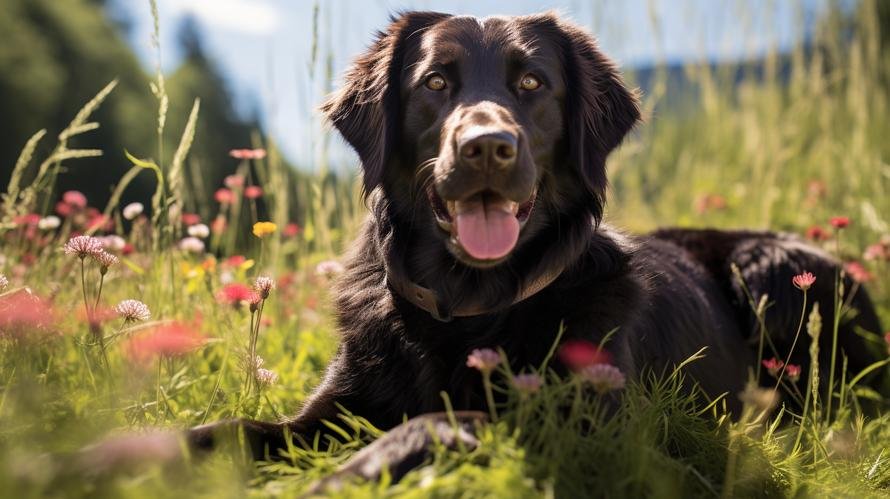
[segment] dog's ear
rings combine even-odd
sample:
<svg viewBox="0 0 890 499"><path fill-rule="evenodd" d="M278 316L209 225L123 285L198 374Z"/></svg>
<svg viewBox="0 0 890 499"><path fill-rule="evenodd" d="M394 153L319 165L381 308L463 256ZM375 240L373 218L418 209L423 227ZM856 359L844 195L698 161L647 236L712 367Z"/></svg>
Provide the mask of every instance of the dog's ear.
<svg viewBox="0 0 890 499"><path fill-rule="evenodd" d="M409 47L419 44L420 34L424 29L449 16L445 14L430 12L406 12L392 17L390 25L383 31L379 32L375 41L367 51L356 59L345 74L342 88L330 96L322 106L322 111L358 154L363 165L364 179L364 193L369 193L383 181L384 168L396 143L399 131L400 103L400 81L405 55Z"/></svg>
<svg viewBox="0 0 890 499"><path fill-rule="evenodd" d="M587 187L596 200L591 209L597 220L601 219L607 184L605 162L609 153L620 144L622 140L641 118L638 93L627 88L616 65L599 50L593 37L582 28L560 19L554 14L546 14L547 18L555 27L561 40L566 89L565 98L567 133L571 156Z"/></svg>

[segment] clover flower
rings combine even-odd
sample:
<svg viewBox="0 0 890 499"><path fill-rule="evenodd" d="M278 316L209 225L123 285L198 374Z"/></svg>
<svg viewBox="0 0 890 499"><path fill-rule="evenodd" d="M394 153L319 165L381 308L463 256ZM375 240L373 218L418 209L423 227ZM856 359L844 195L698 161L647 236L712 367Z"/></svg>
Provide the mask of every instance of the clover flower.
<svg viewBox="0 0 890 499"><path fill-rule="evenodd" d="M128 299L120 302L114 308L115 312L123 318L127 322L133 322L149 320L151 316L150 311L147 305L140 301L132 299Z"/></svg>
<svg viewBox="0 0 890 499"><path fill-rule="evenodd" d="M275 288L275 281L271 277L265 276L257 277L254 283L254 290L260 295L262 299L267 299L271 291Z"/></svg>
<svg viewBox="0 0 890 499"><path fill-rule="evenodd" d="M210 235L210 231L209 227L205 224L198 223L190 226L186 229L189 236L196 237L202 239L206 238Z"/></svg>
<svg viewBox="0 0 890 499"><path fill-rule="evenodd" d="M501 356L497 351L487 348L483 348L481 349L474 349L467 357L466 365L471 368L474 368L484 373L489 373L495 369L501 362Z"/></svg>
<svg viewBox="0 0 890 499"><path fill-rule="evenodd" d="M103 251L97 254L92 255L92 257L100 266L100 273L105 274L110 267L118 263L119 259L114 255L103 250Z"/></svg>
<svg viewBox="0 0 890 499"><path fill-rule="evenodd" d="M344 266L339 262L335 260L327 260L321 262L316 266L315 271L317 275L323 276L329 278L341 273L344 271Z"/></svg>
<svg viewBox="0 0 890 499"><path fill-rule="evenodd" d="M142 203L137 202L133 202L125 206L122 211L123 217L127 220L132 220L144 212L144 207Z"/></svg>
<svg viewBox="0 0 890 499"><path fill-rule="evenodd" d="M583 379L592 385L594 389L598 394L602 395L611 391L624 388L626 384L626 379L624 374L616 367L610 364L599 363L587 366L582 369L578 372Z"/></svg>
<svg viewBox="0 0 890 499"><path fill-rule="evenodd" d="M520 374L513 377L512 382L513 386L520 392L524 394L530 394L538 392L543 384L543 380L539 375L532 373Z"/></svg>
<svg viewBox="0 0 890 499"><path fill-rule="evenodd" d="M278 375L273 371L268 369L262 368L258 368L256 371L256 378L260 385L264 386L268 386L272 385L276 383L278 379Z"/></svg>
<svg viewBox="0 0 890 499"><path fill-rule="evenodd" d="M799 380L801 372L801 366L794 364L788 364L785 370L785 374L790 382L795 383Z"/></svg>
<svg viewBox="0 0 890 499"><path fill-rule="evenodd" d="M100 240L94 237L82 235L73 237L63 246L64 254L69 255L74 254L83 260L85 258L89 256L93 256L103 252L104 250L103 246Z"/></svg>

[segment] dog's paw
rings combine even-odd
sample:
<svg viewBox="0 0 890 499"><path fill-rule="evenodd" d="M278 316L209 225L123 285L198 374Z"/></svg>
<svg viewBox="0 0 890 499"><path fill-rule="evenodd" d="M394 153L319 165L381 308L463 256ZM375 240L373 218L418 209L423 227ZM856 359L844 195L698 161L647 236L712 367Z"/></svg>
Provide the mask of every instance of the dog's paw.
<svg viewBox="0 0 890 499"><path fill-rule="evenodd" d="M480 444L474 433L476 425L486 420L487 416L480 412L463 411L454 413L456 426L446 413L432 413L416 417L392 429L386 434L354 455L333 474L317 482L310 488L309 495L324 493L340 488L345 481L353 477L369 480L379 479L386 469L393 483L400 480L405 474L421 465L431 456L434 446L438 443L450 449L474 449Z"/></svg>

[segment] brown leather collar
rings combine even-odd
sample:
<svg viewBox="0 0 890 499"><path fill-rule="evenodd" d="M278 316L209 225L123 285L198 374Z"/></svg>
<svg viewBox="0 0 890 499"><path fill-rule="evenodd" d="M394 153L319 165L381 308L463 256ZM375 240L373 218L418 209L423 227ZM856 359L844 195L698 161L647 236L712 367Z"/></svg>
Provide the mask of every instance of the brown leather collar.
<svg viewBox="0 0 890 499"><path fill-rule="evenodd" d="M443 322L449 322L454 317L465 317L483 315L497 311L496 309L489 309L476 304L468 304L459 306L452 310L446 310L443 306L434 290L422 286L410 280L394 278L387 272L387 282L398 294L417 307L429 313L436 319ZM511 304L512 305L520 302L539 292L555 281L564 270L563 265L544 273L522 288Z"/></svg>

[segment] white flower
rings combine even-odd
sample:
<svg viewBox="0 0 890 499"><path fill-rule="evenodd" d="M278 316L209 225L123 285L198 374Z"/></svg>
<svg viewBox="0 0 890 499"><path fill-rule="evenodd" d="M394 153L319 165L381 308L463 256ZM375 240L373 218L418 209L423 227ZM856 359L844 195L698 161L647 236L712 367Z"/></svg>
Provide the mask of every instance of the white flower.
<svg viewBox="0 0 890 499"><path fill-rule="evenodd" d="M4 275L0 274L0 291L4 290L8 285L9 283L8 279Z"/></svg>
<svg viewBox="0 0 890 499"><path fill-rule="evenodd" d="M256 278L254 285L254 290L261 295L262 299L267 299L271 291L271 290L275 288L275 284L274 280L270 277L266 276L261 276Z"/></svg>
<svg viewBox="0 0 890 499"><path fill-rule="evenodd" d="M344 266L336 260L328 260L319 263L316 267L316 274L326 277L332 277L344 271Z"/></svg>
<svg viewBox="0 0 890 499"><path fill-rule="evenodd" d="M210 235L210 231L209 227L205 224L198 224L187 227L187 232L190 236L199 238L203 239L208 237Z"/></svg>
<svg viewBox="0 0 890 499"><path fill-rule="evenodd" d="M278 375L273 371L263 368L259 368L256 372L256 376L257 380L260 384L264 386L268 386L276 383L278 379Z"/></svg>
<svg viewBox="0 0 890 499"><path fill-rule="evenodd" d="M143 213L144 207L141 203L137 202L133 202L125 206L122 211L125 219L129 220L133 220L139 215Z"/></svg>
<svg viewBox="0 0 890 499"><path fill-rule="evenodd" d="M107 235L99 238L105 248L116 251L120 251L126 246L126 242L121 236L115 235Z"/></svg>
<svg viewBox="0 0 890 499"><path fill-rule="evenodd" d="M69 255L73 254L82 259L88 256L98 255L104 251L103 245L100 240L91 236L83 236L76 236L71 238L63 247L65 254Z"/></svg>
<svg viewBox="0 0 890 499"><path fill-rule="evenodd" d="M120 302L114 309L117 313L127 321L147 321L151 316L149 308L141 301L131 299L127 299Z"/></svg>
<svg viewBox="0 0 890 499"><path fill-rule="evenodd" d="M50 230L58 228L60 226L61 222L60 218L53 215L51 215L46 217L42 218L38 221L38 228L42 230Z"/></svg>
<svg viewBox="0 0 890 499"><path fill-rule="evenodd" d="M179 244L179 248L184 251L195 253L201 253L204 251L205 247L204 243L199 239L195 237L190 236L185 238L181 240Z"/></svg>

